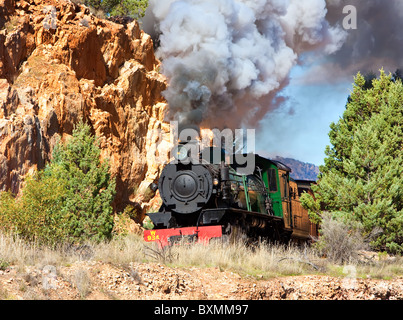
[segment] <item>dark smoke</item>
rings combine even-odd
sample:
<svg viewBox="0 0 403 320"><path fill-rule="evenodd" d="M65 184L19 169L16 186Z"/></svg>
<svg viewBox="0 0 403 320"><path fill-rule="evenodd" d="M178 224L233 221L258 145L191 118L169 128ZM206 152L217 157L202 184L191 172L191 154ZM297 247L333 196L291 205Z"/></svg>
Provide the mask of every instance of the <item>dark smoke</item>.
<svg viewBox="0 0 403 320"><path fill-rule="evenodd" d="M373 73L378 74L379 69L383 68L388 72L392 73L403 66L403 0L327 0L327 5L328 11L326 18L330 24L342 24L343 20L347 16L343 12L343 8L347 5L352 5L356 7L357 11L357 30L347 30L347 37L342 47L332 55L323 59L312 68L308 76L301 80L306 83L316 83L338 81L347 81L352 82L352 78L359 70L362 74Z"/></svg>
<svg viewBox="0 0 403 320"><path fill-rule="evenodd" d="M326 0L170 0L162 1L152 0L143 25L146 31L159 37L157 54L163 63L162 72L167 76L169 83L165 96L169 104L170 120L177 120L182 124L189 124L223 128L224 127L237 128L247 126L256 126L264 115L282 103L286 99L279 94L288 83L290 70L300 61L301 54L312 52L320 56L334 53L342 46L347 33L337 24L331 25L326 19Z"/></svg>

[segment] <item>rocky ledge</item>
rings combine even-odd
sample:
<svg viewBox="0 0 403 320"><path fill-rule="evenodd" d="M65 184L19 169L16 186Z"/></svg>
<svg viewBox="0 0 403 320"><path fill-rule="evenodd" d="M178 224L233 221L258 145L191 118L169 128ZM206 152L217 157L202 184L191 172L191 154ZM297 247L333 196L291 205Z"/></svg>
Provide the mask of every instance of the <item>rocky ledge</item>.
<svg viewBox="0 0 403 320"><path fill-rule="evenodd" d="M137 21L121 24L97 18L87 7L65 0L58 1L52 0L0 0L0 190L9 190L18 194L25 175L44 166L51 157L52 150L59 138L63 141L69 137L75 124L82 119L91 125L94 133L99 138L103 159L109 159L112 173L117 180L117 195L114 205L118 212L130 203L145 211L152 204L143 192L157 177L164 161L155 161L155 144L168 136L169 127L163 120L167 105L161 93L166 87L166 80L158 71L160 62L155 58L152 39L141 30Z"/></svg>

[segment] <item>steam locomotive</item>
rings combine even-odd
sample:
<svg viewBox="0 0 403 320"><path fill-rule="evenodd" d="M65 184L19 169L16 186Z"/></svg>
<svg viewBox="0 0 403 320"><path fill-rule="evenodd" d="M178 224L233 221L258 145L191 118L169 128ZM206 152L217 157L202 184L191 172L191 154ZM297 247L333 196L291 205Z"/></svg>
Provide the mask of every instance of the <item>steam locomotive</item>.
<svg viewBox="0 0 403 320"><path fill-rule="evenodd" d="M256 154L246 154L255 166L249 172L244 174L243 166L234 161L228 161L229 156L222 148L209 147L205 148L195 156L191 155L192 142L178 145L174 153L175 160L165 166L158 181L158 188L163 202L158 212L148 214L155 227L144 231L144 240L148 242L156 241L162 247L182 241L207 243L212 239L218 238L233 242L241 240L247 242L262 240L282 242L295 241L306 241L317 234L317 225L310 222L307 211L300 205L299 198L302 192L310 192L310 185L314 181L293 180L290 176L291 169L280 162L264 158Z"/></svg>

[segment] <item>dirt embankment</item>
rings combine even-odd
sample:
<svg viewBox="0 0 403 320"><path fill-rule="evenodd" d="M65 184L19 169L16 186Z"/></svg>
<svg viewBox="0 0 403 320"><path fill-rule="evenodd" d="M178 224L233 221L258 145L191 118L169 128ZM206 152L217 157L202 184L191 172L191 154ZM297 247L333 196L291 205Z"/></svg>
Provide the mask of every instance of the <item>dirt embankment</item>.
<svg viewBox="0 0 403 320"><path fill-rule="evenodd" d="M370 300L403 300L403 277L389 280L342 278L315 275L282 277L265 280L258 280L251 278L245 278L235 273L214 268L203 269L197 268L173 268L160 264L146 263L135 263L117 266L100 262L85 261L58 268L51 266L44 266L40 268L25 267L23 271L19 268L10 266L0 271L0 299L48 299L55 300L100 299L112 299L125 300L129 299L182 300L284 300L289 299L326 300L342 300L347 299Z"/></svg>

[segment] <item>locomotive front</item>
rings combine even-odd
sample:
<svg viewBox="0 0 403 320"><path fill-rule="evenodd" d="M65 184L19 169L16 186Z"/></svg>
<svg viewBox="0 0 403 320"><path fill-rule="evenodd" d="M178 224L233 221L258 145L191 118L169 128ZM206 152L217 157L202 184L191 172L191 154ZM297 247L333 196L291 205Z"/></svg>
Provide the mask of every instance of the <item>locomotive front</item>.
<svg viewBox="0 0 403 320"><path fill-rule="evenodd" d="M197 212L208 203L211 197L213 189L213 174L206 166L199 164L189 164L185 165L180 163L169 163L163 170L159 182L159 188L165 209L180 214L192 214Z"/></svg>
<svg viewBox="0 0 403 320"><path fill-rule="evenodd" d="M208 148L201 152L195 147L196 142L189 142L185 144L179 144L174 152L174 160L164 167L159 179L158 187L163 203L158 213L152 213L148 215L157 228L166 228L191 225L196 223L201 209L209 205L210 202L214 202L214 197L222 191L221 181L223 181L221 171L227 170L219 164L222 157L219 153L217 161L217 150L213 148ZM213 157L216 161L209 161Z"/></svg>
<svg viewBox="0 0 403 320"><path fill-rule="evenodd" d="M199 221L202 210L216 205L219 197L221 202L228 190L227 183L229 168L222 163L224 157L223 151L213 147L207 148L200 152L197 145L198 141L192 141L185 144L179 144L174 150L173 155L175 159L165 166L159 178L158 187L162 201L163 202L158 212L147 214L154 224L155 230L145 232L145 240L157 237L171 238L179 232L179 235L196 232L200 237L200 232L207 232L218 237L221 235L221 226L207 227L199 227ZM170 232L167 236L164 234Z"/></svg>

